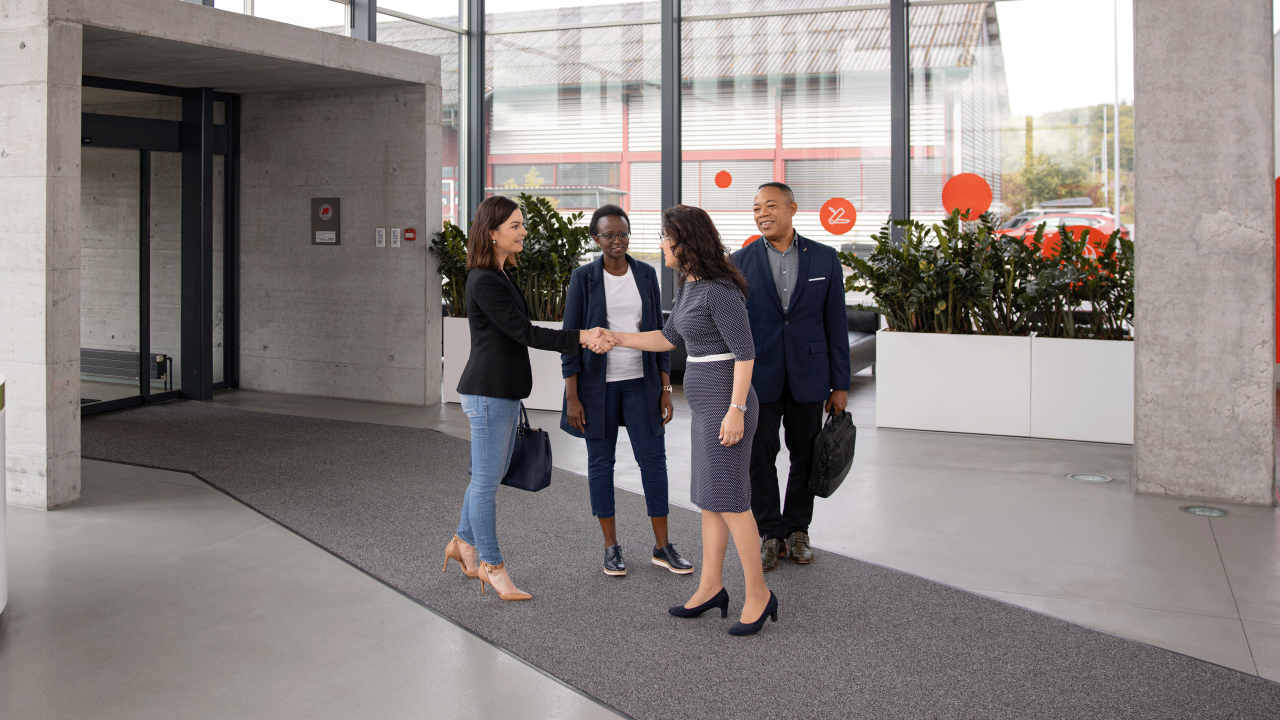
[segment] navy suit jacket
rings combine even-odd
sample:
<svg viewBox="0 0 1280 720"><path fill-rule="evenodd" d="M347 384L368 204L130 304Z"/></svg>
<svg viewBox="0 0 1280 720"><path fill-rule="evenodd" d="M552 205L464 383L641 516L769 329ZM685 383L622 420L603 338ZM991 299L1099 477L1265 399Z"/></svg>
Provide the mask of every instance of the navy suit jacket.
<svg viewBox="0 0 1280 720"><path fill-rule="evenodd" d="M587 349L575 354L562 354L562 371L565 378L578 374L578 397L584 408L586 434L580 432L567 423L567 393L562 404L561 428L572 436L599 439L605 438L605 391L608 354L599 355ZM564 330L609 327L603 275L603 257L573 270L567 294L563 326ZM642 303L640 331L660 330L663 326L659 285L655 271L649 264L635 261L629 254L626 258L638 288ZM646 395L652 410L649 428L628 428L629 432L647 432L651 435L663 435L660 401L662 389L660 370L670 373L670 352L643 352L643 366Z"/></svg>
<svg viewBox="0 0 1280 720"><path fill-rule="evenodd" d="M788 381L791 396L796 402L807 403L825 401L833 390L848 390L850 381L849 347L843 273L836 251L827 246L807 239L796 233L794 250L799 253L799 273L788 312L784 314L767 255L767 240L763 238L732 254L732 258L749 284L747 307L756 353L752 382L761 404L781 400L784 378Z"/></svg>

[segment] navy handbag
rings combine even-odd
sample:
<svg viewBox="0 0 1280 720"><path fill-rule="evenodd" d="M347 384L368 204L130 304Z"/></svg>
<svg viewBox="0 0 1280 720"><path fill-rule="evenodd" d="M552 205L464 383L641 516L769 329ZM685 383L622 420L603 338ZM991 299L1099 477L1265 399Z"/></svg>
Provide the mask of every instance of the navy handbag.
<svg viewBox="0 0 1280 720"><path fill-rule="evenodd" d="M501 484L528 491L535 492L550 486L552 467L552 456L549 434L540 428L535 429L531 428L526 410L521 402L520 409L521 416L517 428L513 452L508 470L502 480Z"/></svg>

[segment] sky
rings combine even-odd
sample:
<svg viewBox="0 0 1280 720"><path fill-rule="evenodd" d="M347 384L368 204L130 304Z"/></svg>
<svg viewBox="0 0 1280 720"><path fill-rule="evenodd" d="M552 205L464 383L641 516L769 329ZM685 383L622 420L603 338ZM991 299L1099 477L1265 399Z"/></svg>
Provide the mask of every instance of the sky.
<svg viewBox="0 0 1280 720"><path fill-rule="evenodd" d="M1012 115L1034 115L1070 108L1116 101L1116 50L1115 13L1119 13L1119 98L1130 103L1133 97L1133 41L1132 0L1006 0L996 3ZM308 26L335 25L343 22L343 6L328 0L255 0L257 15ZM449 0L379 0L383 6L424 17L440 17L456 12L457 3ZM487 9L492 12L613 3L618 0L488 0ZM237 10L243 7L243 0L216 0L218 7Z"/></svg>

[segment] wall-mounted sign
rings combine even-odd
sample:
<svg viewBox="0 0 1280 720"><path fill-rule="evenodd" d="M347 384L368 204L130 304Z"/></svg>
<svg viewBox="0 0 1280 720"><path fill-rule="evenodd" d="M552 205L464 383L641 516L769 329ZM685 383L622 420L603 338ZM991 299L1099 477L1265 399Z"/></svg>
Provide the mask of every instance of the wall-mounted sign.
<svg viewBox="0 0 1280 720"><path fill-rule="evenodd" d="M311 198L311 245L340 245L340 198Z"/></svg>

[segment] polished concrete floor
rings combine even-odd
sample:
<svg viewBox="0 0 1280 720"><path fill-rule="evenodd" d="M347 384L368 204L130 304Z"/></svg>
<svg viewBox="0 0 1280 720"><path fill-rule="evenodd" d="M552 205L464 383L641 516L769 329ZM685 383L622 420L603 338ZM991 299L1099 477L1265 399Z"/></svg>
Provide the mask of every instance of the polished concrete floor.
<svg viewBox="0 0 1280 720"><path fill-rule="evenodd" d="M0 622L0 717L44 718L291 717L607 717L611 711L448 622L187 475L85 461L83 503L52 514L9 508L11 602ZM1232 516L1211 520L1179 511L1187 502L1131 494L1131 448L1120 446L875 429L873 378L858 377L850 403L860 434L855 468L837 495L817 503L812 533L815 547L896 568L1062 618L1280 681L1280 529L1276 510L1226 505ZM456 405L427 408L248 392L225 392L214 402L241 409L434 429L467 438L467 420ZM688 507L688 410L680 398L667 438L673 501ZM557 466L585 474L585 452L581 442L555 430L551 433ZM620 447L617 485L639 492L639 474ZM1111 484L1081 484L1064 476L1084 472L1111 475ZM554 429L558 415L532 412L535 424ZM504 693L484 691L500 679ZM699 538L673 538L686 547Z"/></svg>

